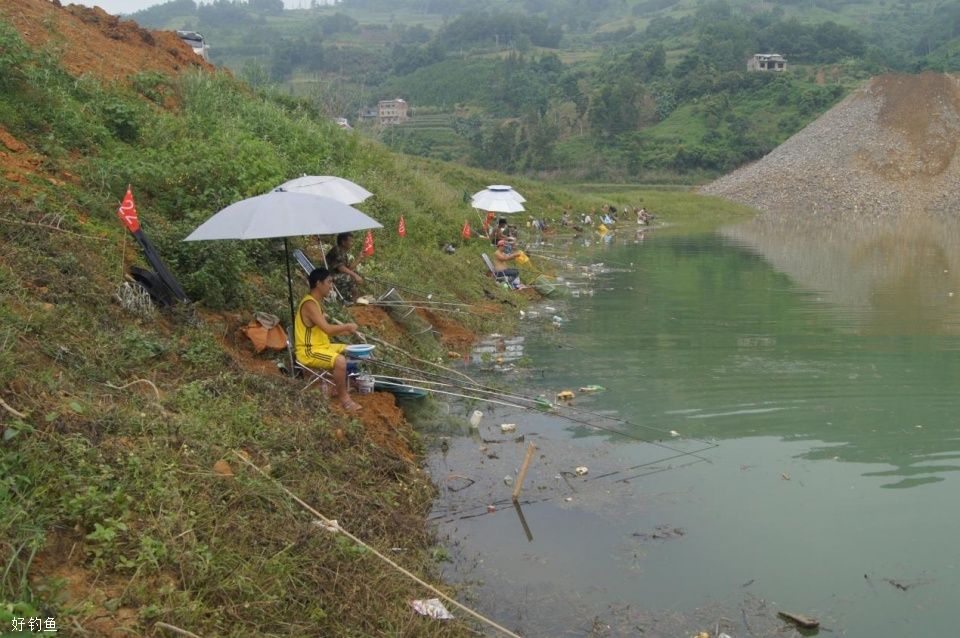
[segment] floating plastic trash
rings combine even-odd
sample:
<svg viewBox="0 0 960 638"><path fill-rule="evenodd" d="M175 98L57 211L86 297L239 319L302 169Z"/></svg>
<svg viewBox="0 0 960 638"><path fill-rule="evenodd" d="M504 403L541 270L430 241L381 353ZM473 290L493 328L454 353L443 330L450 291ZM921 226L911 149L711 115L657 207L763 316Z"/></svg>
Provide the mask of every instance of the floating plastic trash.
<svg viewBox="0 0 960 638"><path fill-rule="evenodd" d="M564 322L563 318L557 315L552 316L552 321L556 324L560 324Z"/></svg>
<svg viewBox="0 0 960 638"><path fill-rule="evenodd" d="M470 417L469 421L471 426L477 429L483 417L483 412L479 410L475 410Z"/></svg>
<svg viewBox="0 0 960 638"><path fill-rule="evenodd" d="M575 474L578 476L583 476L588 475L589 471L588 467L584 466L579 466L575 468Z"/></svg>
<svg viewBox="0 0 960 638"><path fill-rule="evenodd" d="M508 475L504 477L503 481L505 485L509 487L513 485L514 480L512 476Z"/></svg>
<svg viewBox="0 0 960 638"><path fill-rule="evenodd" d="M579 388L579 391L582 392L590 393L604 391L605 387L598 385L588 385Z"/></svg>
<svg viewBox="0 0 960 638"><path fill-rule="evenodd" d="M418 613L431 618L444 620L453 619L455 618L445 607L438 598L419 600L411 600L411 607Z"/></svg>
<svg viewBox="0 0 960 638"><path fill-rule="evenodd" d="M496 506L492 504L491 504L487 506L487 511L488 513L492 513L496 511Z"/></svg>
<svg viewBox="0 0 960 638"><path fill-rule="evenodd" d="M668 433L673 437L679 437L681 436L680 433L674 430L672 430Z"/></svg>
<svg viewBox="0 0 960 638"><path fill-rule="evenodd" d="M516 424L512 423L504 423L500 425L501 432L506 433L514 432L516 429Z"/></svg>
<svg viewBox="0 0 960 638"><path fill-rule="evenodd" d="M549 410L553 408L553 404L547 399L541 395L536 398L535 403L535 408L542 410Z"/></svg>
<svg viewBox="0 0 960 638"><path fill-rule="evenodd" d="M314 525L316 525L329 532L336 533L340 531L340 528L337 520L333 519L321 520L318 519L313 521Z"/></svg>
<svg viewBox="0 0 960 638"><path fill-rule="evenodd" d="M565 401L571 400L576 396L573 392L569 390L565 390L557 393L556 397L558 400Z"/></svg>

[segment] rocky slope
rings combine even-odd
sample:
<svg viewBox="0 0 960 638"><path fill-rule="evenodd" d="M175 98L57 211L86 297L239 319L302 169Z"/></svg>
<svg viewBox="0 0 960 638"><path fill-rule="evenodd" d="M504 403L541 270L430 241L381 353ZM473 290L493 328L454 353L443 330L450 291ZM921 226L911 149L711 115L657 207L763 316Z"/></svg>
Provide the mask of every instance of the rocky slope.
<svg viewBox="0 0 960 638"><path fill-rule="evenodd" d="M908 214L926 214L950 218L960 207L960 157L956 151L960 137L960 80L954 76L930 72L919 75L886 75L875 78L762 159L703 187L703 193L720 196L760 209L766 218L876 219Z"/></svg>

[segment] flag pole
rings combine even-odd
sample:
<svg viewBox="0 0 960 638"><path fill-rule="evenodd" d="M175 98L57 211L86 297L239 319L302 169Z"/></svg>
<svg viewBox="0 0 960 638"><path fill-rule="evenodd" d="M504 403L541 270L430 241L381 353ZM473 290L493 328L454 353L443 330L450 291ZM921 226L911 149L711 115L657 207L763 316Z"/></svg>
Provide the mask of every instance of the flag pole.
<svg viewBox="0 0 960 638"><path fill-rule="evenodd" d="M295 315L292 288L292 279L289 256L288 243L287 237L283 237L286 269L288 288L288 293L290 316L291 321L288 342L288 352L290 360L290 376L294 379L295 371L294 353L295 343Z"/></svg>

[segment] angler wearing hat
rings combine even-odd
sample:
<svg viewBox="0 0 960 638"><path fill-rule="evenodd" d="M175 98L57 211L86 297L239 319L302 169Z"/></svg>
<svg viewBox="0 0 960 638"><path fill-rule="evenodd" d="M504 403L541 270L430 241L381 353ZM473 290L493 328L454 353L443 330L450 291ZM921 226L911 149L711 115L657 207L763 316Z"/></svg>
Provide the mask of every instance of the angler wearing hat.
<svg viewBox="0 0 960 638"><path fill-rule="evenodd" d="M497 249L494 254L493 261L496 275L506 277L515 289L521 286L518 269L509 267L509 262L518 259L522 253L513 251L512 243L504 239L500 239L497 243Z"/></svg>

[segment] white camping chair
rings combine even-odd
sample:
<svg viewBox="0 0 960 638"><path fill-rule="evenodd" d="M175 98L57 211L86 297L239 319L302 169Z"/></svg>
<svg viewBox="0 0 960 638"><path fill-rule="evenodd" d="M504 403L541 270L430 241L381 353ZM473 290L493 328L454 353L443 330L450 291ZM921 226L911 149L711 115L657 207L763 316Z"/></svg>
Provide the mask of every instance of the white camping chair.
<svg viewBox="0 0 960 638"><path fill-rule="evenodd" d="M497 283L506 283L511 284L510 278L502 274L498 274L489 256L485 253L481 253L481 257L488 268L491 275Z"/></svg>

